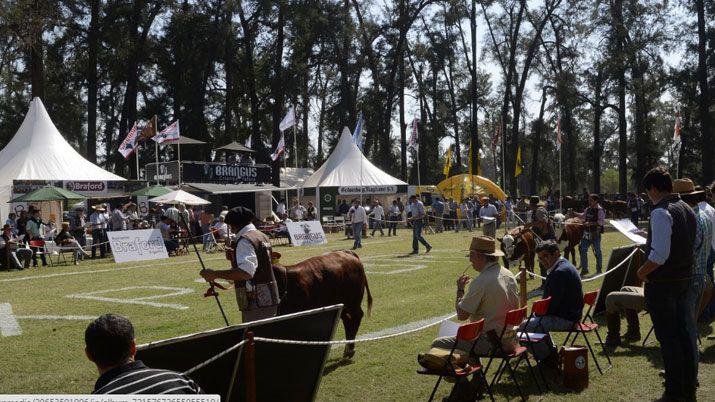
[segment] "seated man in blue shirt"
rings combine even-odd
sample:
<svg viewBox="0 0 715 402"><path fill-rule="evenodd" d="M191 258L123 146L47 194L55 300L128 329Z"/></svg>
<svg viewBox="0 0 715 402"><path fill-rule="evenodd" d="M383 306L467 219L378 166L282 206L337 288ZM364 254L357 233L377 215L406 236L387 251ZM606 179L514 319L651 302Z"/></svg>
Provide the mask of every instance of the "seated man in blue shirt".
<svg viewBox="0 0 715 402"><path fill-rule="evenodd" d="M526 320L521 324L519 331L542 333L547 334L551 331L566 331L573 327L574 323L580 320L584 304L582 286L579 274L575 267L566 259L562 257L556 241L548 240L537 244L536 251L539 261L544 267L548 267L545 283L543 287L543 298L552 297L546 315ZM548 360L555 361L555 346L549 337L550 344L540 343L536 344L533 350L534 354L538 361Z"/></svg>

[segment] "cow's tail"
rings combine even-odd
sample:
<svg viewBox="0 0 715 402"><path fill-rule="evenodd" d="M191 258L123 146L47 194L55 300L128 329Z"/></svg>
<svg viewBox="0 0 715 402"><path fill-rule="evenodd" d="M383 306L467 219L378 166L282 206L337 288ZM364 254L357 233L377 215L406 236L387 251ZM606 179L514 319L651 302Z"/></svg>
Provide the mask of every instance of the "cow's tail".
<svg viewBox="0 0 715 402"><path fill-rule="evenodd" d="M364 270L363 268L363 272L365 284L365 288L367 292L367 316L370 317L371 313L372 303L373 305L373 299L370 292L366 274L365 275Z"/></svg>

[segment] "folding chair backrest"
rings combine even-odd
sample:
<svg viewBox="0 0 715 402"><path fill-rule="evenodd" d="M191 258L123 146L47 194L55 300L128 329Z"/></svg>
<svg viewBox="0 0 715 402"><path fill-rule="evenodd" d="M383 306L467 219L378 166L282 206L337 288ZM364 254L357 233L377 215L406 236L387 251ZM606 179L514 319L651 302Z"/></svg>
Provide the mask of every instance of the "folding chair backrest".
<svg viewBox="0 0 715 402"><path fill-rule="evenodd" d="M531 311L532 315L537 316L545 316L548 311L552 297L550 295L548 298L535 301L532 305L532 309Z"/></svg>
<svg viewBox="0 0 715 402"><path fill-rule="evenodd" d="M478 321L466 324L460 326L457 332L457 340L473 341L480 336L483 328L484 323L484 319L477 320Z"/></svg>
<svg viewBox="0 0 715 402"><path fill-rule="evenodd" d="M591 305L595 304L596 301L598 296L599 290L594 291L590 292L584 294L584 303L591 306Z"/></svg>
<svg viewBox="0 0 715 402"><path fill-rule="evenodd" d="M44 248L45 242L46 241L40 240L30 240L29 243L30 247L43 248Z"/></svg>
<svg viewBox="0 0 715 402"><path fill-rule="evenodd" d="M526 306L521 308L509 311L505 317L505 327L513 326L517 326L521 324L526 316L527 308Z"/></svg>

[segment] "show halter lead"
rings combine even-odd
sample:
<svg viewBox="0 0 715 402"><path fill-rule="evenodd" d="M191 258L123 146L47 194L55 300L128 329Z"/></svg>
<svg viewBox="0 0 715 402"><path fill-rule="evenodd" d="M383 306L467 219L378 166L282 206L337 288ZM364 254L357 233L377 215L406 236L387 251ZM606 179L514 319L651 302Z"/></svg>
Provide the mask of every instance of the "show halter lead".
<svg viewBox="0 0 715 402"><path fill-rule="evenodd" d="M209 297L213 296L217 304L226 325L226 326L230 326L223 308L221 304L219 299L218 294L215 290L215 286L225 290L226 288L221 285L216 283L212 281L208 281L209 287L205 293L204 292L204 297ZM195 253L201 265L201 272L205 271L206 269L205 265L197 247L195 242L191 242L195 251ZM189 239L193 238L192 237L191 228L186 221L183 213L179 213L182 222L186 227L189 235Z"/></svg>

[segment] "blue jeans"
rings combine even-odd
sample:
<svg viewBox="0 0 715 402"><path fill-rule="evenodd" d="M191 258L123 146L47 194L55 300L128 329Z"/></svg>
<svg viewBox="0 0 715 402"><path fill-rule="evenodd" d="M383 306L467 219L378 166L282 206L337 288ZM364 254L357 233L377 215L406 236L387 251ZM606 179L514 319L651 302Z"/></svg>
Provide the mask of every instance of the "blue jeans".
<svg viewBox="0 0 715 402"><path fill-rule="evenodd" d="M715 318L715 296L708 304L701 315L700 321L705 322L709 322ZM715 248L710 253L706 267L707 275L705 279L709 281L713 281L713 266L715 263Z"/></svg>
<svg viewBox="0 0 715 402"><path fill-rule="evenodd" d="M644 285L645 304L653 323L655 335L659 342L665 371L665 395L670 398L679 399L695 398L698 360L697 330L695 322L692 299L689 297L691 280L682 280L675 282L654 283L648 282Z"/></svg>
<svg viewBox="0 0 715 402"><path fill-rule="evenodd" d="M418 242L423 244L427 249L431 248L431 246L422 236L422 232L423 222L420 218L420 220L416 220L412 221L413 231L413 242L412 247L414 252L419 252L419 246Z"/></svg>
<svg viewBox="0 0 715 402"><path fill-rule="evenodd" d="M359 223L354 223L352 224L353 230L354 244L353 248L361 248L362 246L361 242L362 236L363 222L357 222Z"/></svg>
<svg viewBox="0 0 715 402"><path fill-rule="evenodd" d="M203 250L206 251L211 247L214 245L213 237L212 236L210 232L209 233L205 233L203 236Z"/></svg>
<svg viewBox="0 0 715 402"><path fill-rule="evenodd" d="M580 243L580 263L582 272L587 273L588 271L588 250L589 246L593 246L594 251L596 258L597 272L601 273L602 269L602 256L600 243L601 243L601 234L596 234L590 239L583 238Z"/></svg>

